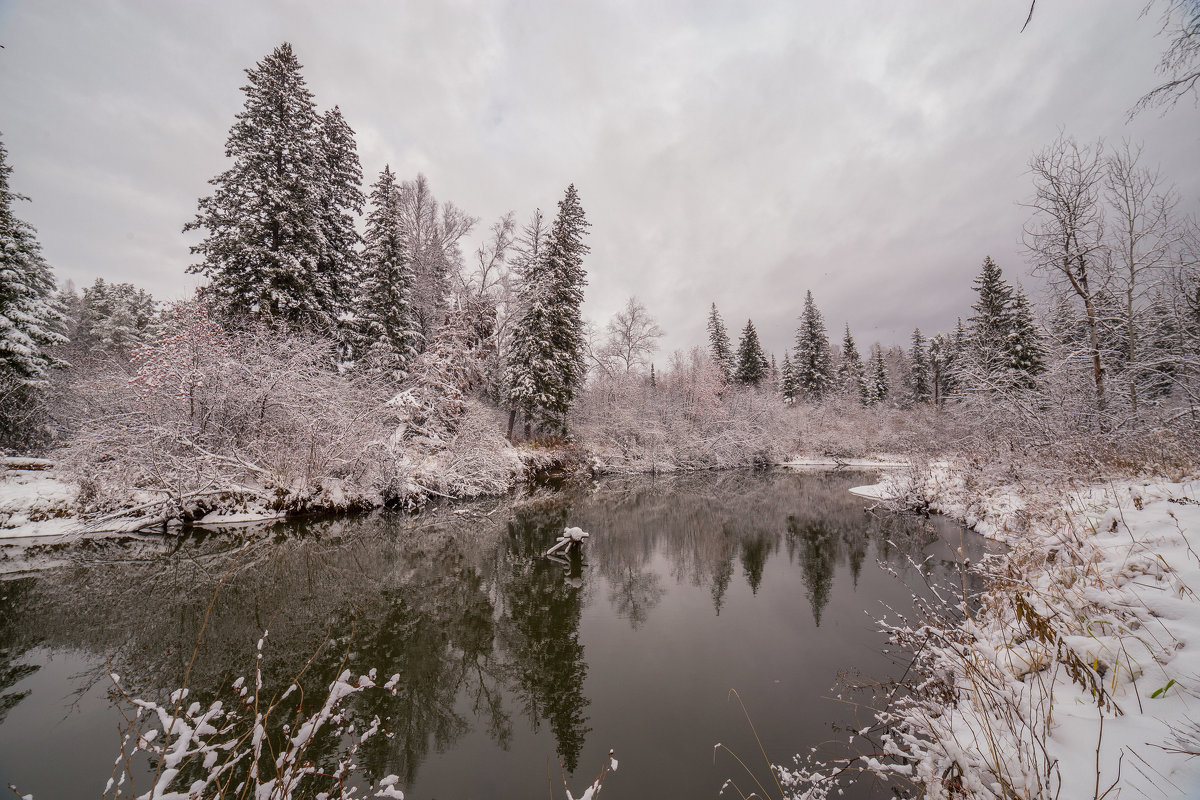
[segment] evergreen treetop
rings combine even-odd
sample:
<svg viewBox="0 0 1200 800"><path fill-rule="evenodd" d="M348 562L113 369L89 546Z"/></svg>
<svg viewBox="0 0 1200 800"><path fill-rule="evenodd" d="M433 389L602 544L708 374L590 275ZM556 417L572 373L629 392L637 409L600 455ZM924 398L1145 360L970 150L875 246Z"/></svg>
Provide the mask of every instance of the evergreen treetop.
<svg viewBox="0 0 1200 800"><path fill-rule="evenodd" d="M210 278L203 292L219 315L232 320L256 319L275 327L292 325L333 331L340 310L341 272L354 255L335 250L348 244L337 235L355 241L341 215L353 206L352 176L358 159L345 146L352 133L339 121L340 113L328 118L328 142L292 47L285 42L246 73L245 101L231 128L225 149L232 166L209 181L215 191L199 201L197 215L183 229L207 231L205 238L190 250L201 259L188 270Z"/></svg>
<svg viewBox="0 0 1200 800"><path fill-rule="evenodd" d="M830 346L822 316L815 304L811 290L806 293L804 309L795 339L795 358L793 367L795 372L797 386L807 397L818 401L833 387L834 373Z"/></svg>
<svg viewBox="0 0 1200 800"><path fill-rule="evenodd" d="M713 302L708 319L707 330L708 330L710 355L724 376L726 382L732 381L735 368L735 362L730 339L726 328L714 302Z"/></svg>
<svg viewBox="0 0 1200 800"><path fill-rule="evenodd" d="M757 333L752 321L748 320L747 324L743 330L739 345L735 378L739 383L752 386L758 386L765 376L769 367L765 354L761 347Z"/></svg>
<svg viewBox="0 0 1200 800"><path fill-rule="evenodd" d="M13 168L7 164L7 151L0 140L0 388L43 386L46 370L58 362L49 354L48 347L66 341L60 332L64 316L55 301L55 284L51 268L44 259L35 229L15 214L13 207L14 201L28 199L10 190L9 177Z"/></svg>

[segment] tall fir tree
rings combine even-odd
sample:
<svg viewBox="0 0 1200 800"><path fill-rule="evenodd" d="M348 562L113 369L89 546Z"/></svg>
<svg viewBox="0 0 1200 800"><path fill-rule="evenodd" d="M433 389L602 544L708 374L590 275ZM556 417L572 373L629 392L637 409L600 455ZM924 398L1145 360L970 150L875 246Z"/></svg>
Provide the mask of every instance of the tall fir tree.
<svg viewBox="0 0 1200 800"><path fill-rule="evenodd" d="M761 347L757 333L752 321L748 320L739 342L735 380L741 384L758 387L766 375L769 367L765 354Z"/></svg>
<svg viewBox="0 0 1200 800"><path fill-rule="evenodd" d="M837 377L840 390L846 395L857 397L865 402L864 377L865 369L854 339L847 323L845 327L842 345L842 359L837 371Z"/></svg>
<svg viewBox="0 0 1200 800"><path fill-rule="evenodd" d="M909 352L911 381L911 399L913 403L929 403L932 399L932 381L929 356L928 351L929 345L917 327L913 332L911 342L911 348Z"/></svg>
<svg viewBox="0 0 1200 800"><path fill-rule="evenodd" d="M362 242L356 227L356 220L362 213L365 200L362 190L363 177L353 130L346 122L339 107L335 106L320 118L320 144L319 185L321 190L319 212L322 239L318 270L318 286L329 295L321 299L321 305L337 318L351 314L356 287L361 280L359 246Z"/></svg>
<svg viewBox="0 0 1200 800"><path fill-rule="evenodd" d="M583 240L589 226L573 183L558 204L558 213L540 250L523 271L520 304L523 313L511 343L508 379L508 398L513 407L542 428L566 433L566 417L584 373L583 353L584 333L581 311L586 277L583 260L589 249Z"/></svg>
<svg viewBox="0 0 1200 800"><path fill-rule="evenodd" d="M797 386L808 400L820 401L834 386L834 372L830 346L822 316L815 303L810 289L806 294L801 324L796 333L794 366Z"/></svg>
<svg viewBox="0 0 1200 800"><path fill-rule="evenodd" d="M714 302L711 307L708 321L709 349L711 358L721 371L727 383L732 381L736 366L731 342L726 328Z"/></svg>
<svg viewBox="0 0 1200 800"><path fill-rule="evenodd" d="M210 278L202 292L219 316L235 321L258 320L274 327L293 326L334 331L339 311L337 293L341 277L326 270L353 257L332 252L336 243L325 239L336 214L322 215L322 207L345 208L325 184L325 157L321 122L291 46L285 43L247 72L244 107L231 128L224 153L233 161L231 167L209 181L215 192L199 201L197 215L183 230L206 230L207 236L190 250L201 259L188 270Z"/></svg>
<svg viewBox="0 0 1200 800"><path fill-rule="evenodd" d="M885 401L890 393L890 388L887 370L881 345L877 344L873 346L871 359L866 367L864 399L867 405L877 405Z"/></svg>
<svg viewBox="0 0 1200 800"><path fill-rule="evenodd" d="M15 214L14 201L29 199L12 191L8 180L13 168L7 164L7 151L0 140L0 391L6 393L44 385L46 371L56 363L48 348L66 341L60 331L64 314L55 299L55 284L51 268L45 260L34 228ZM0 424L8 424L6 418Z"/></svg>
<svg viewBox="0 0 1200 800"><path fill-rule="evenodd" d="M385 166L372 188L366 230L356 326L360 336L356 356L372 368L389 372L397 381L406 377L408 366L420 350L421 332L413 310L413 272L406 241L400 220L400 188L389 166Z"/></svg>

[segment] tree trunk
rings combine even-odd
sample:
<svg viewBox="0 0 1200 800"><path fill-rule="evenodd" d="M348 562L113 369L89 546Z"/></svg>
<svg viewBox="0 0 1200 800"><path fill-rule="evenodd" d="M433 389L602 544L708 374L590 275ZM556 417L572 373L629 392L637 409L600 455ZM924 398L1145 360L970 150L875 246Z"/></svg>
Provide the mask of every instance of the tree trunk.
<svg viewBox="0 0 1200 800"><path fill-rule="evenodd" d="M507 428L507 437L510 444L513 442L513 433L517 414L517 410L514 405L510 410Z"/></svg>

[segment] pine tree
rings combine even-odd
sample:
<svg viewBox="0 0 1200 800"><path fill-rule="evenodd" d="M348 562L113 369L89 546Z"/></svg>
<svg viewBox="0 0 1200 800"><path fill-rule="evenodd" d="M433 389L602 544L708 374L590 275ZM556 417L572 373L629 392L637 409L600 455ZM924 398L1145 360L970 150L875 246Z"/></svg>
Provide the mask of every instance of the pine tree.
<svg viewBox="0 0 1200 800"><path fill-rule="evenodd" d="M781 372L781 379L780 390L785 401L789 403L793 402L796 394L796 384L794 370L787 350L785 350Z"/></svg>
<svg viewBox="0 0 1200 800"><path fill-rule="evenodd" d="M421 336L412 306L413 272L399 216L400 188L389 166L385 167L372 188L363 255L358 319L359 343L357 356L363 358L370 367L390 372L396 380L402 380L407 374L408 366L418 353Z"/></svg>
<svg viewBox="0 0 1200 800"><path fill-rule="evenodd" d="M727 383L732 381L735 369L735 363L730 339L725 326L714 302L712 305L708 321L709 346L711 358L721 371Z"/></svg>
<svg viewBox="0 0 1200 800"><path fill-rule="evenodd" d="M750 319L743 330L739 345L735 380L745 385L758 386L765 376L769 365L766 360L765 354L761 347L756 331Z"/></svg>
<svg viewBox="0 0 1200 800"><path fill-rule="evenodd" d="M928 344L918 328L913 331L911 347L909 354L911 377L911 398L913 403L929 403L932 397L930 362L927 351Z"/></svg>
<svg viewBox="0 0 1200 800"><path fill-rule="evenodd" d="M46 370L57 362L47 349L66 340L59 331L63 321L62 311L55 301L55 284L51 268L45 261L34 228L14 214L13 201L29 199L10 190L9 178L13 168L7 164L7 151L0 141L0 394L43 386ZM0 424L7 425L8 419L3 419Z"/></svg>
<svg viewBox="0 0 1200 800"><path fill-rule="evenodd" d="M356 286L361 278L358 247L362 241L354 223L361 214L365 200L362 190L362 172L353 131L342 116L338 106L323 114L320 123L320 163L319 175L321 192L319 214L322 239L322 248L318 266L318 286L329 294L321 300L321 305L337 318L350 314Z"/></svg>
<svg viewBox="0 0 1200 800"><path fill-rule="evenodd" d="M581 308L586 277L582 258L590 249L582 242L588 225L573 183L558 205L558 213L542 248L523 272L520 304L524 310L512 343L509 376L509 400L513 407L523 412L527 420L536 420L542 428L565 432L566 417L584 373L583 354L584 336Z"/></svg>
<svg viewBox="0 0 1200 800"><path fill-rule="evenodd" d="M971 306L976 313L970 317L970 358L972 363L968 365L972 379L970 389L987 391L1007 387L1010 363L1009 336L1012 329L1011 307L1013 299L1013 289L1003 278L1001 270L988 255L984 260L981 272L973 283L979 299Z"/></svg>
<svg viewBox="0 0 1200 800"><path fill-rule="evenodd" d="M842 344L842 361L837 370L838 383L842 392L851 396L857 396L865 402L865 393L863 380L865 372L861 358L847 323L845 327L844 336Z"/></svg>
<svg viewBox="0 0 1200 800"><path fill-rule="evenodd" d="M335 287L329 274L322 272L322 262L332 265L336 258L326 245L321 206L331 195L322 183L322 134L313 99L301 74L301 66L286 42L247 72L244 108L237 116L226 143L226 156L234 161L231 167L209 181L215 193L200 200L197 215L183 230L205 229L208 235L190 250L202 259L188 270L207 276L210 282L202 291L220 316L233 320L261 320L272 326L294 325L332 331L336 324Z"/></svg>
<svg viewBox="0 0 1200 800"><path fill-rule="evenodd" d="M803 391L806 398L819 401L834 385L834 373L829 343L822 316L816 306L810 289L806 294L805 303L800 325L795 336L795 355L794 366L797 388Z"/></svg>
<svg viewBox="0 0 1200 800"><path fill-rule="evenodd" d="M657 382L654 363L651 363L650 367L650 371L649 382L652 389L657 387Z"/></svg>
<svg viewBox="0 0 1200 800"><path fill-rule="evenodd" d="M888 376L882 349L877 343L873 348L871 359L867 366L867 370L864 383L865 388L864 397L866 405L876 405L886 400L890 393Z"/></svg>

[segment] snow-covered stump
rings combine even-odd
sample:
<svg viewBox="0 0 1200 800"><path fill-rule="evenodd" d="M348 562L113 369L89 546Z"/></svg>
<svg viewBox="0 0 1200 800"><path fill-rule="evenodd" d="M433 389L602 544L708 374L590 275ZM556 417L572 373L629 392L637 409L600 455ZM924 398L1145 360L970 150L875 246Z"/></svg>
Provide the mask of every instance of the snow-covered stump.
<svg viewBox="0 0 1200 800"><path fill-rule="evenodd" d="M590 534L577 527L567 527L562 534L558 537L557 542L546 551L543 555L547 557L555 555L564 555L570 552L571 548L580 548L584 540L589 538Z"/></svg>

